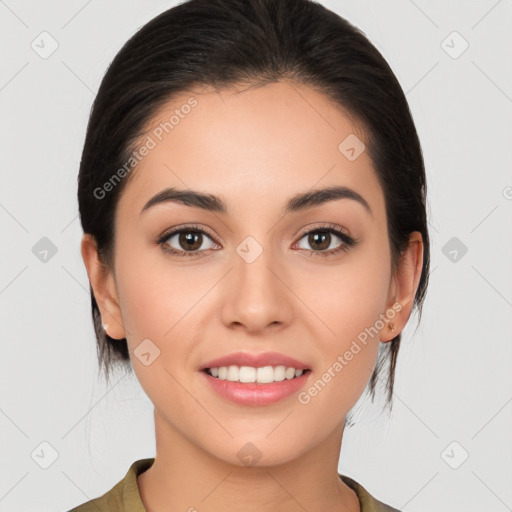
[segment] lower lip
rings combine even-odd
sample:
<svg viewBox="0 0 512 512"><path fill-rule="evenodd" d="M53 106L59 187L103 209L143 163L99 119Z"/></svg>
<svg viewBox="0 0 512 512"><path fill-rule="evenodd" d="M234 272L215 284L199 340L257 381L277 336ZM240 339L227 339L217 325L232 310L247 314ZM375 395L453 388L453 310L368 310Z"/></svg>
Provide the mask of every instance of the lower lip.
<svg viewBox="0 0 512 512"><path fill-rule="evenodd" d="M234 382L213 377L205 371L201 371L212 388L223 397L238 404L250 406L263 406L275 403L299 391L305 384L311 372L308 370L298 377L292 379L264 384Z"/></svg>

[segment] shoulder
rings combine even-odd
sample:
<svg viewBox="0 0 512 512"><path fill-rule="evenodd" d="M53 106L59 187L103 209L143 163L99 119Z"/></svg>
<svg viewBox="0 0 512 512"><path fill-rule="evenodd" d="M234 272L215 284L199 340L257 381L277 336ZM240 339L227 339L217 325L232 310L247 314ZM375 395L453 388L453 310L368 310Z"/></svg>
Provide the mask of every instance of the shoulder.
<svg viewBox="0 0 512 512"><path fill-rule="evenodd" d="M113 489L102 496L86 502L70 510L69 512L106 512L123 511L124 509L117 496L112 493Z"/></svg>
<svg viewBox="0 0 512 512"><path fill-rule="evenodd" d="M147 458L135 461L130 467L124 477L117 484L104 494L98 497L84 503L67 512L122 512L126 511L135 512L146 512L141 499L137 483L137 476L151 466L155 458Z"/></svg>
<svg viewBox="0 0 512 512"><path fill-rule="evenodd" d="M400 512L399 510L381 502L375 498L359 483L353 479L345 475L339 474L339 476L343 481L346 484L356 492L361 505L361 512Z"/></svg>

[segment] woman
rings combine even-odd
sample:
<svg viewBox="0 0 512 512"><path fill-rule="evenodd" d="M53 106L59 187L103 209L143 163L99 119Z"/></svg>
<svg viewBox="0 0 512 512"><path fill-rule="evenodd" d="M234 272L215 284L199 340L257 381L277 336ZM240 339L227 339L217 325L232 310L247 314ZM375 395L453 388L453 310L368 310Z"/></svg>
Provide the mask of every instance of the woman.
<svg viewBox="0 0 512 512"><path fill-rule="evenodd" d="M104 495L72 510L144 510L275 511L320 510L362 512L396 510L375 499L362 484L337 472L343 432L350 411L368 385L373 398L378 380L385 382L390 407L400 336L414 306L421 312L429 271L429 241L425 206L426 190L424 166L416 130L402 89L383 57L358 29L319 4L306 0L191 0L162 13L140 29L119 52L104 77L92 109L80 167L78 193L83 235L81 250L91 285L92 311L101 363L107 378L115 364L131 367L154 406L156 457L134 461L123 480Z"/></svg>

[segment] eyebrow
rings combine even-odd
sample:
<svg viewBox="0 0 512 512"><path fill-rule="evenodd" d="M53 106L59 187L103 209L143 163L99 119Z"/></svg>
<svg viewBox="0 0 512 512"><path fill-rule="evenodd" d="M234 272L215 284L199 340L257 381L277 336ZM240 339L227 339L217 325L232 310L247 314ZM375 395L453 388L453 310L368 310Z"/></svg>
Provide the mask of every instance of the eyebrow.
<svg viewBox="0 0 512 512"><path fill-rule="evenodd" d="M332 186L325 188L319 189L297 194L291 197L287 202L283 210L283 214L295 213L303 210L321 205L331 201L343 199L350 199L355 201L362 205L369 214L373 215L370 207L367 201L357 192L345 186ZM222 199L217 196L210 194L192 190L182 190L170 187L163 190L151 198L144 206L141 211L141 215L150 208L158 204L170 202L182 204L186 206L199 208L204 210L223 214L227 214L227 206Z"/></svg>

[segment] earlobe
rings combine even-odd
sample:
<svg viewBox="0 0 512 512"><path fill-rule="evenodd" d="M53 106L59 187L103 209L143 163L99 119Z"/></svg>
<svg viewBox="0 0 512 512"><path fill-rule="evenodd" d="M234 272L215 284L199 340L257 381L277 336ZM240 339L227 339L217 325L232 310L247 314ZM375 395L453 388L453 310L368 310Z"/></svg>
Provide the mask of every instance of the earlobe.
<svg viewBox="0 0 512 512"><path fill-rule="evenodd" d="M121 339L126 337L114 280L112 273L99 258L96 242L92 235L85 233L82 238L81 245L81 252L91 286L100 311L103 328L111 338L117 339Z"/></svg>
<svg viewBox="0 0 512 512"><path fill-rule="evenodd" d="M402 306L397 302L395 302L395 308L388 308L384 314L385 322L383 327L380 332L380 342L386 343L394 339L398 335L400 331L397 327L398 319L395 312L397 308L396 307L397 304L400 307L397 309L401 310L400 306Z"/></svg>
<svg viewBox="0 0 512 512"><path fill-rule="evenodd" d="M399 265L393 280L393 290L389 292L391 297L388 306L388 311L394 310L393 320L386 322L386 326L381 330L381 342L388 342L395 338L404 328L410 316L421 275L423 264L423 240L420 232L416 231L410 234L408 248L401 254Z"/></svg>

